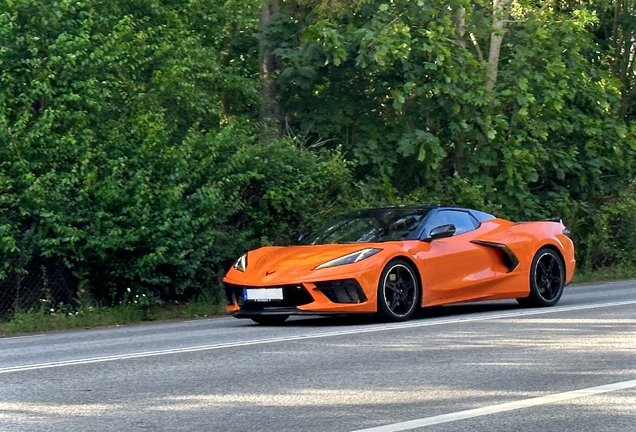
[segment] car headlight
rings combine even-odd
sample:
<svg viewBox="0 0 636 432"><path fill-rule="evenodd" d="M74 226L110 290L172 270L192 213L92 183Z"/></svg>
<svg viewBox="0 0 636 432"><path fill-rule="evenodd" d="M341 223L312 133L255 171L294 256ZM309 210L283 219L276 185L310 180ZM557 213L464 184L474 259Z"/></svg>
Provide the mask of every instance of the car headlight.
<svg viewBox="0 0 636 432"><path fill-rule="evenodd" d="M326 268L343 265L355 263L368 258L380 252L383 249L372 248L368 248L329 261L318 266L314 269L319 269Z"/></svg>
<svg viewBox="0 0 636 432"><path fill-rule="evenodd" d="M248 253L244 254L239 258L238 259L233 266L233 268L239 271L244 272L245 272L247 265L247 254Z"/></svg>

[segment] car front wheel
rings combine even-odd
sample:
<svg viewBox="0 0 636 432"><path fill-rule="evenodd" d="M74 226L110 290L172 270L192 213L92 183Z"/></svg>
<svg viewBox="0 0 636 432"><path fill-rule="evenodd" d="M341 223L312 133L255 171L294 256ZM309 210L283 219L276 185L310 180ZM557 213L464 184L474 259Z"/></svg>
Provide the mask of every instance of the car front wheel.
<svg viewBox="0 0 636 432"><path fill-rule="evenodd" d="M410 263L400 259L397 259L390 262L384 269L380 277L378 289L377 303L378 313L383 320L388 321L395 322L408 320L413 314L417 308L420 296L420 287L415 271Z"/></svg>

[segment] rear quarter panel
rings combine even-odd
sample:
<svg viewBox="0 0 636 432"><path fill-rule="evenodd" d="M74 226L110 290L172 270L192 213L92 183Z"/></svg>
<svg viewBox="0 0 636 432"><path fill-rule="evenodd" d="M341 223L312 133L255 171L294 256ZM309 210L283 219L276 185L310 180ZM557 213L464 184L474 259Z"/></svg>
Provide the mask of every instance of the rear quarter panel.
<svg viewBox="0 0 636 432"><path fill-rule="evenodd" d="M519 266L512 273L522 273L527 276L528 284L531 265L533 259L537 251L543 247L550 247L556 250L561 256L565 265L566 283L570 283L573 275L576 262L574 256L574 245L568 236L564 234L565 227L561 222L545 221L512 223L508 226L503 225L498 229L479 239L486 241L505 244L515 255L519 261ZM508 270L503 267L499 271L504 273Z"/></svg>

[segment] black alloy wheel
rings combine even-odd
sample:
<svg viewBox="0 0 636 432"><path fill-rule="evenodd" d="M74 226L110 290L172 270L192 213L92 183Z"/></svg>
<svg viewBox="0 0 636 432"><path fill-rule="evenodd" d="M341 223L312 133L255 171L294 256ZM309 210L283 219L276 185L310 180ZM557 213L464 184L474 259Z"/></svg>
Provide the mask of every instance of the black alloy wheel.
<svg viewBox="0 0 636 432"><path fill-rule="evenodd" d="M400 259L396 259L387 264L380 277L378 289L377 304L378 312L381 318L387 321L395 322L408 320L413 314L417 308L420 296L420 287L414 268L407 262Z"/></svg>
<svg viewBox="0 0 636 432"><path fill-rule="evenodd" d="M554 306L562 296L565 284L565 268L562 260L558 254L551 248L542 248L536 254L532 262L530 274L530 292L529 297L516 299L522 306L539 307Z"/></svg>
<svg viewBox="0 0 636 432"><path fill-rule="evenodd" d="M289 317L289 315L264 315L260 316L256 316L250 317L253 321L261 325L270 326L274 326L283 324Z"/></svg>

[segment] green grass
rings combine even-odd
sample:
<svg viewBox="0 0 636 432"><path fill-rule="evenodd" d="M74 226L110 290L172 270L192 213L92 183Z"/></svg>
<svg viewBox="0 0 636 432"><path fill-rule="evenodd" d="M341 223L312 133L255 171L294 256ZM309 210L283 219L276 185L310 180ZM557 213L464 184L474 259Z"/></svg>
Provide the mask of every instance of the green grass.
<svg viewBox="0 0 636 432"><path fill-rule="evenodd" d="M16 313L9 322L0 322L0 336L4 336L25 333L33 333L81 328L88 328L104 326L112 326L151 321L191 319L201 317L221 315L225 313L225 308L215 300L203 298L204 299L183 303L157 305L146 308L140 308L133 304L122 304L111 307L89 305L85 305L72 309L61 307L54 309L43 307L35 311L21 312Z"/></svg>
<svg viewBox="0 0 636 432"><path fill-rule="evenodd" d="M636 278L636 267L632 267L621 265L601 268L593 270L576 270L572 283L581 283L596 282L617 280L632 279Z"/></svg>

